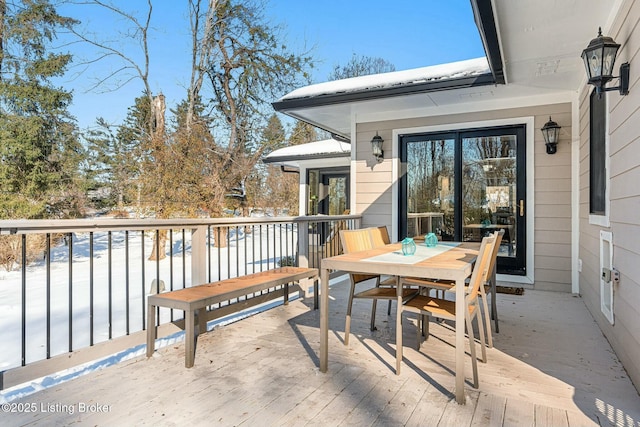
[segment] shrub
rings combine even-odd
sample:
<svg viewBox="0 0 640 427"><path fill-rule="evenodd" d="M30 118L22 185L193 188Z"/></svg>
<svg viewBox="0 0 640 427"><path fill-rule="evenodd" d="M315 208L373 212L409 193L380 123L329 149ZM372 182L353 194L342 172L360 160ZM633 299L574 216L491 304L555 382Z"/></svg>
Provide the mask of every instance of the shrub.
<svg viewBox="0 0 640 427"><path fill-rule="evenodd" d="M278 264L280 267L289 266L295 266L296 264L296 260L295 256L284 256L286 257L281 257L279 261L278 260Z"/></svg>

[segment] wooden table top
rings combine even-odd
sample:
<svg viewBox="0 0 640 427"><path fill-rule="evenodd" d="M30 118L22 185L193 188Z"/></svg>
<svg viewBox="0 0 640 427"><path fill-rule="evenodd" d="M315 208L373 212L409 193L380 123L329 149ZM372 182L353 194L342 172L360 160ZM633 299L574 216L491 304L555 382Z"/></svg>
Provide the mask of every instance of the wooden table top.
<svg viewBox="0 0 640 427"><path fill-rule="evenodd" d="M371 258L390 253L401 251L401 243L395 243L369 250L340 255L328 258L322 259L322 267L329 269L364 273L422 277L436 277L442 279L450 279L454 280L467 277L471 274L472 265L478 255L479 243L473 242L464 242L446 251L413 263L407 263L401 259L396 262L387 262L379 260L371 260ZM458 242L440 242L439 246L454 244ZM424 243L415 243L422 246Z"/></svg>

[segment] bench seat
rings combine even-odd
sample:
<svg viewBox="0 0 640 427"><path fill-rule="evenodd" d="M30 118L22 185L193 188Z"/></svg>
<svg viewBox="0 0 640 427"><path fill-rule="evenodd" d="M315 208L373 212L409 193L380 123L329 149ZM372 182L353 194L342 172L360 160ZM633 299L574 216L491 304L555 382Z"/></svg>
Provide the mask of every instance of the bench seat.
<svg viewBox="0 0 640 427"><path fill-rule="evenodd" d="M195 358L195 346L197 338L195 327L195 317L198 316L200 333L206 332L206 308L212 305L244 296L277 286L284 285L284 303L288 304L289 292L288 285L293 282L297 282L304 279L318 280L318 269L298 267L282 267L238 277L149 296L147 303L148 308L147 325L147 358L153 355L157 333L155 307L164 307L174 309L185 310L185 365L188 369L193 366Z"/></svg>

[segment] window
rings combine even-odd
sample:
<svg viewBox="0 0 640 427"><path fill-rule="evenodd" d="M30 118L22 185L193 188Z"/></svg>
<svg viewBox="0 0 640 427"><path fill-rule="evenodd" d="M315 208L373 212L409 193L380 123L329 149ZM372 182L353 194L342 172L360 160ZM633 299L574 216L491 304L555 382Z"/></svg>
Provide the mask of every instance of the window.
<svg viewBox="0 0 640 427"><path fill-rule="evenodd" d="M598 95L594 89L590 98L590 214L593 215L605 216L607 212L606 205L606 190L607 186L606 177L606 161L607 157L606 142L606 96Z"/></svg>

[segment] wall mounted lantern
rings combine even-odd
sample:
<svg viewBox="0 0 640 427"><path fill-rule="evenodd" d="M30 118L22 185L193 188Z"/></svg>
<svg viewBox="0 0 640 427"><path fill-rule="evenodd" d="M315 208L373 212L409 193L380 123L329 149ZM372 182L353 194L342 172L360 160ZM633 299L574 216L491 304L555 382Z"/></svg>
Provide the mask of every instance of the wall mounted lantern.
<svg viewBox="0 0 640 427"><path fill-rule="evenodd" d="M383 156L384 152L383 153L382 147L384 140L378 134L376 131L376 135L372 138L371 142L372 148L372 152L378 163L382 162L384 158Z"/></svg>
<svg viewBox="0 0 640 427"><path fill-rule="evenodd" d="M559 134L561 127L556 122L551 120L549 116L549 120L541 129L545 141L547 154L555 154L557 150L557 145L559 138Z"/></svg>
<svg viewBox="0 0 640 427"><path fill-rule="evenodd" d="M616 87L605 88L606 83L615 78L612 74L617 52L620 47L611 37L603 36L599 27L598 36L591 40L587 48L583 50L582 55L586 70L588 79L588 83L594 85L599 96L603 91L608 91L619 90L620 95L627 95L629 91L629 79L630 67L629 63L623 63L620 67L620 74L618 77L620 81L620 85Z"/></svg>

